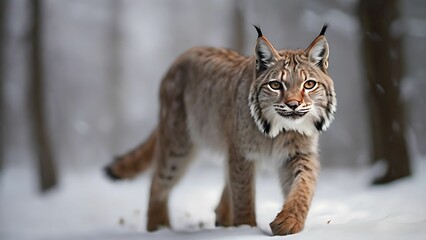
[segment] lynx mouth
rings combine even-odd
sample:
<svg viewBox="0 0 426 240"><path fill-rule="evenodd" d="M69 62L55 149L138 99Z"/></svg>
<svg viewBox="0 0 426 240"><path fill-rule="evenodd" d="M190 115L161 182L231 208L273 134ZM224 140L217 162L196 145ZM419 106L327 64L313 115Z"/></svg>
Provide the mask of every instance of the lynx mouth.
<svg viewBox="0 0 426 240"><path fill-rule="evenodd" d="M292 111L288 111L276 110L277 113L283 117L293 119L297 119L303 117L307 112Z"/></svg>

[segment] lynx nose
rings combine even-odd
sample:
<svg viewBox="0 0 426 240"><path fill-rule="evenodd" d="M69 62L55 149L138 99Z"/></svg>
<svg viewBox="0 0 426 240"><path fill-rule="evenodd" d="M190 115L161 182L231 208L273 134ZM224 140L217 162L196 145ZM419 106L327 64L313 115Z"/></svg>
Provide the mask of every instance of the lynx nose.
<svg viewBox="0 0 426 240"><path fill-rule="evenodd" d="M300 105L300 102L296 100L289 100L291 101L287 101L286 104L287 106L294 110Z"/></svg>

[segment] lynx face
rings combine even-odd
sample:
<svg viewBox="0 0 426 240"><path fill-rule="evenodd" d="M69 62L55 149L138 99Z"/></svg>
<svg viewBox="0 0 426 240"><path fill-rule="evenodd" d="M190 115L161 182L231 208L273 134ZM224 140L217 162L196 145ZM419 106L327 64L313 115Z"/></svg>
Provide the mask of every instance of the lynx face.
<svg viewBox="0 0 426 240"><path fill-rule="evenodd" d="M249 105L251 113L260 131L272 138L276 136L283 131L296 131L306 135L311 135L314 133L324 131L330 124L333 119L336 108L336 102L333 83L327 73L328 61L328 43L323 35L318 36L306 50L283 50L278 53L258 29L259 37L255 48L256 64L255 77L250 90L249 99Z"/></svg>

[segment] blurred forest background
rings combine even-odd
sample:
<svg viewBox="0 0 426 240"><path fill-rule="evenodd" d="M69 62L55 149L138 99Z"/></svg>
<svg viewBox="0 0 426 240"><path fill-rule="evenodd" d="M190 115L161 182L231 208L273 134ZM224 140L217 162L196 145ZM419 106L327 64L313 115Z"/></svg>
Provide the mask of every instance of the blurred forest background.
<svg viewBox="0 0 426 240"><path fill-rule="evenodd" d="M386 156L395 147L382 139L401 139L396 144L402 146L400 162L409 170L408 160L426 155L426 93L425 69L426 43L426 0L385 1L325 0L260 1L224 0L207 1L185 0L180 1L134 0L78 0L70 1L44 0L1 0L0 5L0 52L1 128L0 171L15 168L33 169L41 177L41 189L47 189L59 182L63 174L84 171L98 171L116 155L121 154L144 140L156 124L158 112L158 89L162 76L176 57L190 47L202 45L231 48L250 56L257 36L252 24L260 24L264 33L277 48L305 48L316 37L324 22L329 22L327 37L330 47L329 73L335 81L338 103L336 119L328 131L321 136L321 160L324 167L362 167ZM397 116L392 121L388 116Z"/></svg>

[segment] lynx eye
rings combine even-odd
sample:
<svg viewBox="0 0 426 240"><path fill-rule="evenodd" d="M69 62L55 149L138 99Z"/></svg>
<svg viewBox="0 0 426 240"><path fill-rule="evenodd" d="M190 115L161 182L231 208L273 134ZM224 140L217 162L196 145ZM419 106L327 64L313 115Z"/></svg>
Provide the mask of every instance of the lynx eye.
<svg viewBox="0 0 426 240"><path fill-rule="evenodd" d="M269 85L273 90L278 90L282 88L282 84L280 82L276 81L271 81L270 80Z"/></svg>
<svg viewBox="0 0 426 240"><path fill-rule="evenodd" d="M305 82L303 86L304 88L308 90L312 89L316 86L317 82L313 80L309 80Z"/></svg>

